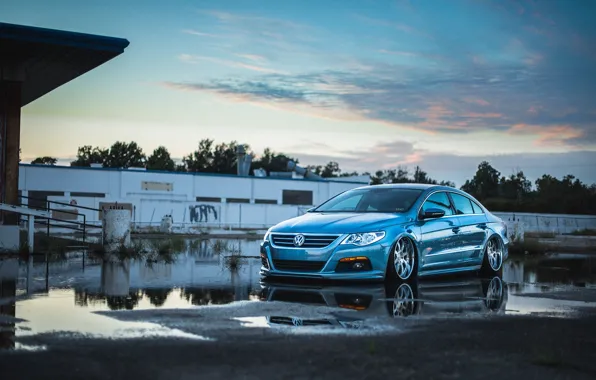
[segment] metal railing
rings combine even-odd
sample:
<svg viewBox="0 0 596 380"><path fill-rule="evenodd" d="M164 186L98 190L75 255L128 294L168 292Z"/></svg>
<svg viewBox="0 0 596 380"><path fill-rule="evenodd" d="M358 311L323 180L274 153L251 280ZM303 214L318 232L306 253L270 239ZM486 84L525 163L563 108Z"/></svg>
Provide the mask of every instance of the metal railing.
<svg viewBox="0 0 596 380"><path fill-rule="evenodd" d="M46 231L48 238L50 235L50 230L51 226L69 229L82 232L82 239L83 243L86 243L88 223L87 222L87 218L85 214L66 210L63 208L53 208L51 205L67 206L73 208L100 212L100 210L95 208L84 206L74 205L69 203L54 201L21 195L19 198L19 206L26 207L35 210L46 211L50 213L50 217L36 217L43 220L36 222L39 224L46 225ZM53 212L57 212L75 216L75 220L69 220L62 218L53 217ZM30 200L35 201L32 203L38 203L38 205L30 204ZM28 203L23 203L21 199L26 199ZM77 219L82 216L82 222ZM51 221L60 222L58 223L51 223ZM45 207L39 205L44 203ZM21 216L25 214L19 213Z"/></svg>

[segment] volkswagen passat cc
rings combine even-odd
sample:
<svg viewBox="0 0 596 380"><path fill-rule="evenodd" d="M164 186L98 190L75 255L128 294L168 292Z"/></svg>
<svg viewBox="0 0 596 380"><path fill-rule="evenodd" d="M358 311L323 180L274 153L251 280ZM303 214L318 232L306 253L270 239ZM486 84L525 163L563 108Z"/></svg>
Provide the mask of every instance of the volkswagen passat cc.
<svg viewBox="0 0 596 380"><path fill-rule="evenodd" d="M500 273L502 265L508 254L507 228L503 221L491 213L474 198L466 193L451 187L420 184L393 184L361 187L344 192L311 209L304 215L281 222L268 230L260 247L262 261L261 274L264 278L282 277L354 280L408 280L420 276L444 274L467 271L485 270L491 273Z"/></svg>

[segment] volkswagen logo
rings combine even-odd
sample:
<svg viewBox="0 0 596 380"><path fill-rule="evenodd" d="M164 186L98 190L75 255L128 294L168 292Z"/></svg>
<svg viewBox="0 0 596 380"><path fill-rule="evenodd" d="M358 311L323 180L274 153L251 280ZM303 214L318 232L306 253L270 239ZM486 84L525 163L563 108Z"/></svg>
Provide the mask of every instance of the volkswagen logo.
<svg viewBox="0 0 596 380"><path fill-rule="evenodd" d="M305 239L304 235L300 234L299 234L294 237L294 245L297 247L299 247L303 245L305 241Z"/></svg>

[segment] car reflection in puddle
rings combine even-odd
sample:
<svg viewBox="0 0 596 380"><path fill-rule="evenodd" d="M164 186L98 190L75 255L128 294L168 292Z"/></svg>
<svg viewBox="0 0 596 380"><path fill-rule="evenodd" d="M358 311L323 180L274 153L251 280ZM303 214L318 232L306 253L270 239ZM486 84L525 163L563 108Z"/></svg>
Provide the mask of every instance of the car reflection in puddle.
<svg viewBox="0 0 596 380"><path fill-rule="evenodd" d="M507 300L507 287L500 276L490 278L470 277L446 278L434 280L385 284L369 284L358 286L315 286L304 284L272 283L262 283L261 300L271 302L299 303L308 306L325 306L338 310L331 313L334 318L302 318L295 316L273 315L267 316L266 320L269 325L280 325L301 327L324 326L336 326L350 328L365 328L372 324L362 322L367 321L377 324L387 318L422 317L447 317L451 316L464 317L468 316L505 313Z"/></svg>

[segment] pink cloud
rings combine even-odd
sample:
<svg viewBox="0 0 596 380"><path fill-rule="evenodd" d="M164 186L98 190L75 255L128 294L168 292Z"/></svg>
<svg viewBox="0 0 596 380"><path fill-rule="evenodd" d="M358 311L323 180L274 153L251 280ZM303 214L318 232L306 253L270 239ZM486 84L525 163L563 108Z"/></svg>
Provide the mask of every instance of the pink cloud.
<svg viewBox="0 0 596 380"><path fill-rule="evenodd" d="M483 99L479 98L464 98L463 100L468 103L474 104L482 106L487 106L491 104L487 101Z"/></svg>
<svg viewBox="0 0 596 380"><path fill-rule="evenodd" d="M582 131L569 125L548 125L550 126L533 125L520 123L512 126L507 132L511 134L524 135L532 135L536 138L534 141L535 145L542 146L568 146L568 140L580 138L584 135Z"/></svg>
<svg viewBox="0 0 596 380"><path fill-rule="evenodd" d="M466 117L473 118L499 118L503 116L502 114L498 113L477 113L472 112L468 113L464 113L460 116Z"/></svg>

